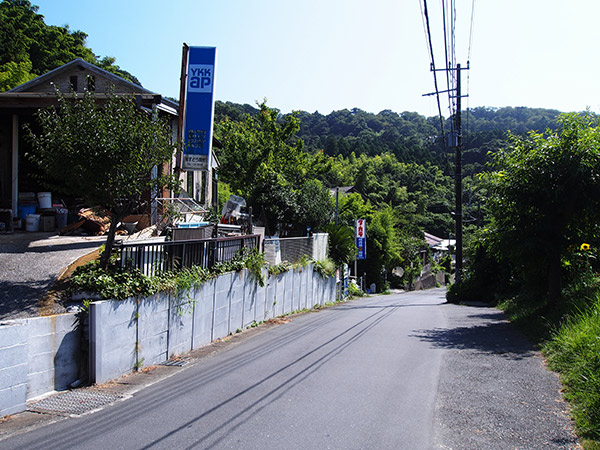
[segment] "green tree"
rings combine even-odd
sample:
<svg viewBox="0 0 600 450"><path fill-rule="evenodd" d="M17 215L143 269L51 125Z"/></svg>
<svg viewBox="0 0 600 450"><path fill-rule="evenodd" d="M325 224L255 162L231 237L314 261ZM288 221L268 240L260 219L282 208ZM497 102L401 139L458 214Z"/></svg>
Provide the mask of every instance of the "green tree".
<svg viewBox="0 0 600 450"><path fill-rule="evenodd" d="M403 261L402 255L401 236L399 228L399 220L394 210L389 204L373 212L371 216L367 217L367 259L361 262L359 270L367 273L367 278L376 282L380 288L387 282L388 276L394 268L400 265Z"/></svg>
<svg viewBox="0 0 600 450"><path fill-rule="evenodd" d="M69 62L76 58L81 58L135 83L140 84L136 77L114 65L115 59L111 57L105 57L99 60L92 50L86 46L87 34L81 31L71 31L68 26L63 27L46 25L44 21L44 16L36 12L40 9L27 0L3 0L0 4L0 92L7 90L45 73Z"/></svg>
<svg viewBox="0 0 600 450"><path fill-rule="evenodd" d="M328 250L330 258L335 262L338 267L344 264L348 264L355 259L357 251L353 228L343 224L338 224L338 225L331 223L324 229L328 234Z"/></svg>
<svg viewBox="0 0 600 450"><path fill-rule="evenodd" d="M31 72L32 66L30 60L26 60L21 62L16 62L10 61L0 67L0 93L24 83L36 77Z"/></svg>
<svg viewBox="0 0 600 450"><path fill-rule="evenodd" d="M526 137L512 136L511 146L495 155L496 172L490 175L490 194L488 198L488 208L492 216L491 228L494 233L494 248L499 258L511 264L513 272L539 293L546 293L550 306L556 306L560 298L562 273L561 262L570 245L579 246L581 242L590 242L590 231L600 220L600 127L598 119L590 114L566 114L559 117L559 132L549 131L545 134L532 132ZM539 278L547 280L540 285Z"/></svg>
<svg viewBox="0 0 600 450"><path fill-rule="evenodd" d="M309 175L313 170L310 164L311 156L303 152L303 141L295 137L300 125L298 115L289 115L282 117L277 110L268 108L264 101L256 115L247 115L242 122L231 121L227 115L216 127L216 136L224 144L218 155L220 163L219 174L222 180L229 184L233 192L245 198L257 217L265 217L270 234L278 230L284 235L305 233L308 226L315 231L327 224L330 219L333 207L330 197L320 181Z"/></svg>
<svg viewBox="0 0 600 450"><path fill-rule="evenodd" d="M176 148L168 123L157 116L138 109L133 98L111 95L104 105L99 105L93 93L87 93L80 100L58 93L58 108L41 109L36 115L41 131L37 134L28 126L29 136L33 145L33 151L29 156L48 176L56 191L76 192L84 198L88 204L101 206L112 213L111 224L104 251L100 262L102 267L106 267L113 245L117 224L143 204L144 196L151 192L157 192L165 186L173 190L178 186L174 175L161 173L162 164L170 160ZM153 169L157 172L155 176L151 176Z"/></svg>

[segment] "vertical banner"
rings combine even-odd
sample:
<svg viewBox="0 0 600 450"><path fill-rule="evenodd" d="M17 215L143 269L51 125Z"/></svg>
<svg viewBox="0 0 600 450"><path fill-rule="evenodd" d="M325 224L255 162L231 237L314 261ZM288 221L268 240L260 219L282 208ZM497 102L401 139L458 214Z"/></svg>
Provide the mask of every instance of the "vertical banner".
<svg viewBox="0 0 600 450"><path fill-rule="evenodd" d="M362 260L366 259L366 219L357 219L355 222L356 239L357 253L357 259Z"/></svg>
<svg viewBox="0 0 600 450"><path fill-rule="evenodd" d="M216 60L216 47L189 47L188 53L185 102L184 129L183 138L184 142L182 168L188 170L209 170L211 165L212 136L214 116L214 87Z"/></svg>

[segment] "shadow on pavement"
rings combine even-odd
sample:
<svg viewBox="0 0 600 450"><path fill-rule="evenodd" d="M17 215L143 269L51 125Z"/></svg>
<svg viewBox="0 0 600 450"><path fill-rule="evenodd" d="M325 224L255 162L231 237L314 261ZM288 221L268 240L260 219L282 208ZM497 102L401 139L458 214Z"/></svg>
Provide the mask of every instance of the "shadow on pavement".
<svg viewBox="0 0 600 450"><path fill-rule="evenodd" d="M410 336L429 343L435 348L459 350L468 350L480 353L493 354L509 359L518 360L536 355L536 348L519 333L512 324L506 321L502 312L490 312L492 313L467 314L456 321L461 325L448 328L437 328L430 330L417 330Z"/></svg>
<svg viewBox="0 0 600 450"><path fill-rule="evenodd" d="M37 315L40 301L52 286L55 280L52 276L47 278L34 281L27 281L21 282L0 280L0 320L14 319Z"/></svg>

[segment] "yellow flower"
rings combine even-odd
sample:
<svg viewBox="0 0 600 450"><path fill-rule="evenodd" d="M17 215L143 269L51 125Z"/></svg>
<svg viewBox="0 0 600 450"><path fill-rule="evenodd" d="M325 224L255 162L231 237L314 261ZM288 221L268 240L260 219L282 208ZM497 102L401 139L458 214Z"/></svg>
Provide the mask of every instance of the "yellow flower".
<svg viewBox="0 0 600 450"><path fill-rule="evenodd" d="M582 243L580 247L580 250L583 251L588 251L590 249L590 245L586 243Z"/></svg>

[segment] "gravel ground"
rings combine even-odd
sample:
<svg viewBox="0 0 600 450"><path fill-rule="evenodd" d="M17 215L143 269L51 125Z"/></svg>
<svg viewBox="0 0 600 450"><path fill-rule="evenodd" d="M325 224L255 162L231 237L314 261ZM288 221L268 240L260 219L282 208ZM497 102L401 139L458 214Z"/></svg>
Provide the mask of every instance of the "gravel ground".
<svg viewBox="0 0 600 450"><path fill-rule="evenodd" d="M93 251L105 241L104 237L72 236L58 236L53 233L20 233L0 235L0 320L21 318L39 315L39 302L53 285L60 273L70 264L80 257ZM64 312L62 306L58 305L54 313Z"/></svg>
<svg viewBox="0 0 600 450"><path fill-rule="evenodd" d="M568 413L568 406L560 394L561 387L557 375L546 368L543 357L504 317L503 313L491 308L469 307L448 304L443 306L447 322L447 329L424 330L417 333L420 338L430 342L432 346L447 349L442 367L436 409L437 434L434 441L440 443L436 448L449 449L580 449Z"/></svg>

